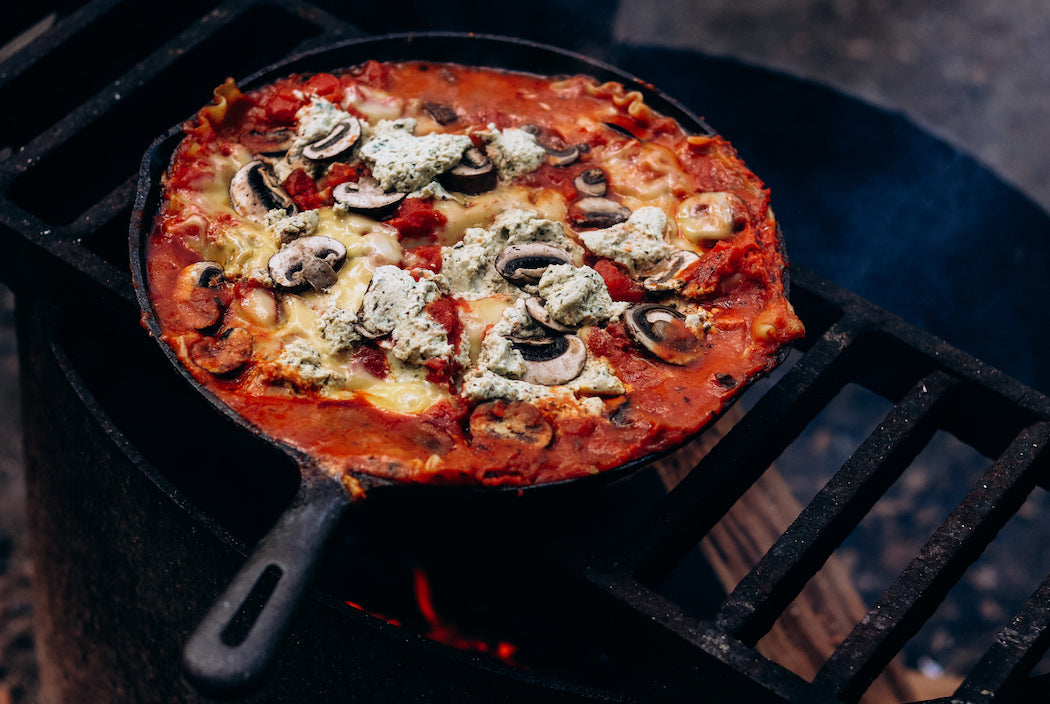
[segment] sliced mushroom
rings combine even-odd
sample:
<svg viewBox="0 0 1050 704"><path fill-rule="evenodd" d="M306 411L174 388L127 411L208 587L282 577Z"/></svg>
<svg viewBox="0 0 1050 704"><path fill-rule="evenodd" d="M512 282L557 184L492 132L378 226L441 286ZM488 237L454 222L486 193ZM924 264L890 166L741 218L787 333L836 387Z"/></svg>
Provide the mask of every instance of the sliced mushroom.
<svg viewBox="0 0 1050 704"><path fill-rule="evenodd" d="M278 286L292 291L310 287L318 291L326 289L333 285L337 279L336 272L345 260L347 252L345 247L338 241L330 237L314 235L297 239L282 247L280 251L269 259L268 266L270 276Z"/></svg>
<svg viewBox="0 0 1050 704"><path fill-rule="evenodd" d="M680 250L658 264L642 282L644 288L651 291L675 291L681 289L687 280L682 276L695 262L699 261L700 256L694 252L687 250Z"/></svg>
<svg viewBox="0 0 1050 704"><path fill-rule="evenodd" d="M335 158L350 150L361 136L361 124L355 117L339 121L328 135L303 147L302 152L303 156L314 161L326 160Z"/></svg>
<svg viewBox="0 0 1050 704"><path fill-rule="evenodd" d="M270 210L283 209L290 213L294 212L296 208L291 198L278 183L269 165L260 160L254 160L240 168L233 176L229 189L229 195L232 207L238 213L253 220L262 222Z"/></svg>
<svg viewBox="0 0 1050 704"><path fill-rule="evenodd" d="M391 215L407 195L400 192L386 192L371 184L358 182L346 182L339 185L334 189L332 194L335 201L350 211L378 219Z"/></svg>
<svg viewBox="0 0 1050 704"><path fill-rule="evenodd" d="M511 245L503 249L495 260L495 268L506 280L518 286L538 283L543 274L549 266L574 263L569 253L555 246L536 242Z"/></svg>
<svg viewBox="0 0 1050 704"><path fill-rule="evenodd" d="M530 404L520 401L507 402L503 401L493 401L479 405L471 415L469 422L470 434L476 439L485 438L514 441L544 447L553 439L553 430L540 411Z"/></svg>
<svg viewBox="0 0 1050 704"><path fill-rule="evenodd" d="M241 368L251 357L253 345L252 335L246 330L242 328L230 328L218 337L205 337L195 342L190 348L190 355L195 364L214 375L224 375L229 374Z"/></svg>
<svg viewBox="0 0 1050 704"><path fill-rule="evenodd" d="M181 288L192 287L200 287L215 288L222 282L224 274L223 266L219 263L214 261L200 261L186 267L179 273L177 286Z"/></svg>
<svg viewBox="0 0 1050 704"><path fill-rule="evenodd" d="M626 221L632 213L627 207L607 198L595 197L585 197L574 202L571 207L570 220L576 228L603 229Z"/></svg>
<svg viewBox="0 0 1050 704"><path fill-rule="evenodd" d="M216 290L223 279L223 268L219 263L211 261L201 261L185 267L178 276L172 298L177 304L178 316L181 323L198 330L208 328L216 324L220 319L223 307Z"/></svg>
<svg viewBox="0 0 1050 704"><path fill-rule="evenodd" d="M589 146L585 144L573 145L566 147L558 147L548 142L541 141L540 138L543 134L543 129L538 125L530 123L519 126L520 129L536 137L538 143L544 150L547 156L547 162L555 166L566 166L572 164L579 158L581 153L589 152ZM560 138L556 138L556 143L565 144Z"/></svg>
<svg viewBox="0 0 1050 704"><path fill-rule="evenodd" d="M264 157L277 158L284 156L294 143L296 134L294 130L287 128L280 128L275 130L264 132L254 130L245 138L244 143L250 148Z"/></svg>
<svg viewBox="0 0 1050 704"><path fill-rule="evenodd" d="M692 242L699 244L705 241L725 239L742 230L746 224L747 211L744 202L733 193L721 191L695 194L681 202L676 212L676 220L680 234Z"/></svg>
<svg viewBox="0 0 1050 704"><path fill-rule="evenodd" d="M514 340L513 347L521 353L525 363L525 372L520 379L526 382L539 385L551 386L565 384L580 375L585 365L587 358L586 346L577 335L557 335L551 337L529 340Z"/></svg>
<svg viewBox="0 0 1050 704"><path fill-rule="evenodd" d="M525 307L527 311L534 320L541 325L551 330L564 333L572 332L573 329L553 319L548 311L542 298L533 296L525 299Z"/></svg>
<svg viewBox="0 0 1050 704"><path fill-rule="evenodd" d="M588 197L602 197L606 194L607 188L607 181L606 176L603 170L599 168L591 168L580 172L574 179L574 186L581 196Z"/></svg>
<svg viewBox="0 0 1050 704"><path fill-rule="evenodd" d="M570 146L563 149L559 149L544 145L542 145L547 155L547 162L555 166L567 166L579 159L580 151L576 146Z"/></svg>
<svg viewBox="0 0 1050 704"><path fill-rule="evenodd" d="M497 171L491 159L482 151L475 147L471 147L463 154L462 162L441 176L441 183L450 190L471 195L479 194L493 189L497 184Z"/></svg>
<svg viewBox="0 0 1050 704"><path fill-rule="evenodd" d="M423 102L423 110L440 125L445 126L454 123L458 120L458 115L452 107L444 104L430 101Z"/></svg>
<svg viewBox="0 0 1050 704"><path fill-rule="evenodd" d="M630 308L625 317L626 328L638 343L663 360L678 365L686 365L700 358L704 351L702 340L693 329L686 324L684 316L672 309L655 304L643 304Z"/></svg>

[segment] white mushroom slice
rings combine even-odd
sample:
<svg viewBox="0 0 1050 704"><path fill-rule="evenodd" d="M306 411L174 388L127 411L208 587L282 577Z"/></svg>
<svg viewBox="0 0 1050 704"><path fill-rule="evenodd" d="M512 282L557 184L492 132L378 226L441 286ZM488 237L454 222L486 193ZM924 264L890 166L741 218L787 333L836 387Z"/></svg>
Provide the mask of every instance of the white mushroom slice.
<svg viewBox="0 0 1050 704"><path fill-rule="evenodd" d="M605 196L607 189L607 179L603 170L599 168L591 168L580 172L574 179L574 185L577 191L584 197L601 197Z"/></svg>
<svg viewBox="0 0 1050 704"><path fill-rule="evenodd" d="M307 145L302 150L303 156L311 160L318 161L336 158L351 149L360 137L361 133L360 122L355 118L350 118L338 122L329 134L321 139Z"/></svg>
<svg viewBox="0 0 1050 704"><path fill-rule="evenodd" d="M571 207L570 218L573 225L578 228L603 229L627 221L631 214L630 209L613 200L600 197L586 197L574 202Z"/></svg>
<svg viewBox="0 0 1050 704"><path fill-rule="evenodd" d="M213 261L201 261L190 265L181 270L178 276L177 288L181 291L198 287L213 288L217 287L222 280L224 272L221 264Z"/></svg>
<svg viewBox="0 0 1050 704"><path fill-rule="evenodd" d="M540 411L530 404L519 401L506 402L502 401L483 403L470 415L469 424L471 435L475 438L484 437L517 442L544 447L548 445L553 438L553 430Z"/></svg>
<svg viewBox="0 0 1050 704"><path fill-rule="evenodd" d="M443 104L430 101L423 102L423 110L434 120L442 126L446 126L455 122L458 120L458 115L453 107Z"/></svg>
<svg viewBox="0 0 1050 704"><path fill-rule="evenodd" d="M275 209L282 209L290 213L296 210L294 203L291 198L278 184L275 176L269 165L260 160L254 160L243 166L234 175L229 186L229 195L232 207L239 214L258 222L263 222L268 212Z"/></svg>
<svg viewBox="0 0 1050 704"><path fill-rule="evenodd" d="M235 372L245 365L251 357L253 349L253 336L244 328L230 328L217 337L205 337L198 340L190 347L190 357L198 366L212 374L221 376Z"/></svg>
<svg viewBox="0 0 1050 704"><path fill-rule="evenodd" d="M704 352L703 341L696 331L688 326L683 315L672 309L655 304L642 304L631 308L625 317L626 328L637 342L664 361L679 365L687 365L701 357Z"/></svg>
<svg viewBox="0 0 1050 704"><path fill-rule="evenodd" d="M525 363L525 373L521 376L522 381L538 385L551 386L564 384L582 374L587 358L586 346L577 335L559 335L546 338L514 341L514 349L521 353Z"/></svg>
<svg viewBox="0 0 1050 704"><path fill-rule="evenodd" d="M559 149L548 146L541 145L546 153L548 163L557 166L566 166L570 165L579 159L580 151L577 147L571 145L564 149Z"/></svg>
<svg viewBox="0 0 1050 704"><path fill-rule="evenodd" d="M297 239L284 246L280 251L269 259L268 266L271 277L278 286L290 290L296 290L311 287L318 291L326 289L333 285L337 279L336 272L346 259L346 247L333 238L315 235Z"/></svg>
<svg viewBox="0 0 1050 704"><path fill-rule="evenodd" d="M676 219L680 235L696 244L701 244L705 241L725 239L740 231L745 224L746 206L737 195L727 192L722 191L695 194L681 202L676 212Z"/></svg>
<svg viewBox="0 0 1050 704"><path fill-rule="evenodd" d="M642 283L647 290L659 292L670 291L676 291L682 288L687 280L682 275L696 262L701 258L694 252L686 250L680 250L660 263L650 271Z"/></svg>
<svg viewBox="0 0 1050 704"><path fill-rule="evenodd" d="M365 183L346 182L339 185L334 189L332 194L335 201L347 210L378 219L380 219L393 213L401 202L405 199L406 194L399 192L386 192L375 186Z"/></svg>
<svg viewBox="0 0 1050 704"><path fill-rule="evenodd" d="M539 324L551 330L564 333L571 332L573 329L553 319L548 311L542 298L533 296L525 299L525 307L530 316Z"/></svg>
<svg viewBox="0 0 1050 704"><path fill-rule="evenodd" d="M572 258L569 253L557 247L541 243L523 243L509 246L503 249L495 261L495 268L506 280L518 286L538 283L546 269L551 266L561 264L572 264Z"/></svg>
<svg viewBox="0 0 1050 704"><path fill-rule="evenodd" d="M178 275L172 298L175 303L180 322L198 330L209 328L216 324L221 318L223 307L216 291L223 280L223 269L220 263L212 261L201 261L183 268Z"/></svg>
<svg viewBox="0 0 1050 704"><path fill-rule="evenodd" d="M474 146L464 152L462 162L441 176L441 183L450 190L471 195L476 195L493 189L497 184L497 171L492 160L483 152Z"/></svg>

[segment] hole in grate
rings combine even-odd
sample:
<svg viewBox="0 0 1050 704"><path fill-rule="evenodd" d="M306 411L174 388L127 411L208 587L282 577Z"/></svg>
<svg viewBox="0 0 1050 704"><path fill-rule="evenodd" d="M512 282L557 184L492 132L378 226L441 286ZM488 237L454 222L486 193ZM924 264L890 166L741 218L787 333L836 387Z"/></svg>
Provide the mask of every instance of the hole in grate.
<svg viewBox="0 0 1050 704"><path fill-rule="evenodd" d="M143 152L157 135L210 101L211 89L230 75L242 75L284 56L303 40L320 33L321 29L277 8L254 8L236 20L236 32L222 32L210 38L160 73L142 88L125 96L111 112L83 129L16 179L11 186L10 200L52 224L67 224L117 187L136 171ZM68 182L71 174L90 173L90 178L79 179L77 188L67 189L62 198L54 198L52 184Z"/></svg>
<svg viewBox="0 0 1050 704"><path fill-rule="evenodd" d="M81 243L91 251L100 256L107 262L124 271L130 271L130 265L128 239L128 224L132 217L130 202L126 207L122 208L99 227L93 230L81 239Z"/></svg>
<svg viewBox="0 0 1050 704"><path fill-rule="evenodd" d="M1039 586L1040 576L1050 573L1050 545L1045 538L1050 532L1050 494L1038 487L1000 532L996 538L953 588L925 626L907 643L903 651L907 664L932 672L944 672L950 675L965 675L980 659L986 649L992 645L996 637ZM1044 661L1039 667L1045 672L1048 664Z"/></svg>
<svg viewBox="0 0 1050 704"><path fill-rule="evenodd" d="M784 451L773 465L784 478L794 498L803 504L808 503L884 418L892 406L890 402L873 392L857 384L847 384Z"/></svg>
<svg viewBox="0 0 1050 704"><path fill-rule="evenodd" d="M8 105L33 105L33 119L27 119L21 110L0 111L0 132L5 145L16 150L45 128L55 123L134 65L134 57L145 56L165 40L181 31L213 3L199 1L174 3L166 7L162 16L150 3L123 3L87 26L11 81L0 92L0 98ZM85 57L90 57L91 70L81 70Z"/></svg>
<svg viewBox="0 0 1050 704"><path fill-rule="evenodd" d="M991 464L990 460L946 431L938 431L890 489L880 498L819 572L808 582L802 594L781 615L774 630L759 642L758 649L776 659L783 641L777 631L798 631L800 622L819 620L830 636L823 650L814 649L805 659L782 663L803 677L811 678L836 644L848 634L866 612L899 575ZM958 641L945 638L943 629L964 626L968 611L976 607L968 593L948 597L956 601L945 613L958 615L957 623L931 621L923 634L909 642L915 646L901 662L909 668L906 672L896 665L873 686L892 693L902 679L945 696L949 695L958 681L942 671L937 678L921 678L919 671L935 673L934 662L941 662Z"/></svg>

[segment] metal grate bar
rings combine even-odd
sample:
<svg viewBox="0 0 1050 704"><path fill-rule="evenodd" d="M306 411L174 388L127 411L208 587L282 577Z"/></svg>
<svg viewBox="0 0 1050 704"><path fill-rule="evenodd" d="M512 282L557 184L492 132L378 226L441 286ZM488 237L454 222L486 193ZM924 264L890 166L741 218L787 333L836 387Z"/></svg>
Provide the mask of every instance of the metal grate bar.
<svg viewBox="0 0 1050 704"><path fill-rule="evenodd" d="M927 443L935 428L937 405L959 381L954 377L938 371L923 379L889 414L805 509L756 566L738 585L715 618L719 629L753 645L771 628L774 622L831 554Z"/></svg>
<svg viewBox="0 0 1050 704"><path fill-rule="evenodd" d="M976 559L1020 506L1036 484L1046 450L1050 447L1050 424L1038 423L1024 429L941 526L865 617L847 637L817 675L814 682L834 692L845 701L856 701L897 652L931 615L951 587Z"/></svg>
<svg viewBox="0 0 1050 704"><path fill-rule="evenodd" d="M1050 610L1046 606L1050 601L1050 576L1048 576L1007 627L1000 632L995 642L957 690L953 701L971 704L988 704L1015 701L1016 689L1030 669L1035 666L1050 646Z"/></svg>
<svg viewBox="0 0 1050 704"><path fill-rule="evenodd" d="M621 657L625 667L645 663L639 677L655 677L650 689L639 694L639 701L664 701L655 694L660 688L676 693L666 701L694 701L704 693L718 700L729 693L750 704L782 704L789 701L810 704L842 704L828 693L815 688L801 677L759 654L752 648L711 628L710 624L682 612L680 608L627 575L590 569L581 574L590 590L585 593L580 608L596 610L596 619L606 631L604 642Z"/></svg>
<svg viewBox="0 0 1050 704"><path fill-rule="evenodd" d="M847 318L835 323L786 374L673 490L649 516L639 524L630 542L621 553L621 564L632 565L639 580L647 584L657 584L723 515L830 400L842 385L841 362L844 353L854 340L858 330L857 322Z"/></svg>

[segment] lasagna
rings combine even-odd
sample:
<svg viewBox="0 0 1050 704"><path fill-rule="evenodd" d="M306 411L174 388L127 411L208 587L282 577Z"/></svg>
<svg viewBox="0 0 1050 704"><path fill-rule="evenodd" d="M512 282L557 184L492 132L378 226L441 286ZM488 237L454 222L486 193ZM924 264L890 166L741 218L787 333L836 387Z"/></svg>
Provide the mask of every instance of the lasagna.
<svg viewBox="0 0 1050 704"><path fill-rule="evenodd" d="M597 473L676 447L713 420L750 381L774 367L784 346L804 332L784 293L785 258L767 190L721 136L689 133L680 123L651 109L640 92L584 76L550 77L450 64L371 62L338 72L290 76L245 93L231 79L215 90L215 100L189 121L165 175L163 200L146 248L149 293L164 340L197 380L256 429L309 455L323 470L351 480L364 474L396 481L451 484L532 485Z"/></svg>

